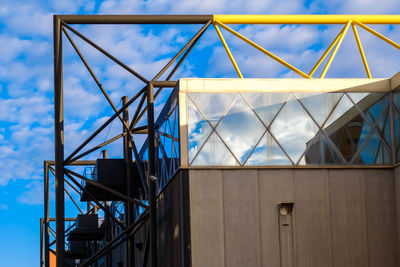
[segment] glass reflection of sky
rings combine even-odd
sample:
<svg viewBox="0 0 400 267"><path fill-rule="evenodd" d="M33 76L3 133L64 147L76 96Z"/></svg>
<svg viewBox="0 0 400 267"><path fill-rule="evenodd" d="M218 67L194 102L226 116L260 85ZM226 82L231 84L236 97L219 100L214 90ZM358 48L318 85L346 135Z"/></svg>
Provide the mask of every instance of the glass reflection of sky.
<svg viewBox="0 0 400 267"><path fill-rule="evenodd" d="M188 143L189 163L193 165L243 165L247 166L307 164L307 142L310 146L314 143L320 147L312 151L320 153L321 160L313 164L347 164L351 162L355 164L390 164L390 120L388 114L388 101L382 93L242 93L235 94L219 93L189 93L187 99L188 125ZM338 155L351 148L346 143L353 143L352 157L347 163L343 163L343 157ZM395 135L399 136L399 113L393 115L395 122ZM335 142L330 140L330 135L337 134L340 129L342 136L337 137ZM359 125L358 133L347 129L353 125ZM393 99L395 103L399 106L400 97L396 94ZM336 160L330 163L325 160L325 155ZM371 132L374 125L378 126Z"/></svg>

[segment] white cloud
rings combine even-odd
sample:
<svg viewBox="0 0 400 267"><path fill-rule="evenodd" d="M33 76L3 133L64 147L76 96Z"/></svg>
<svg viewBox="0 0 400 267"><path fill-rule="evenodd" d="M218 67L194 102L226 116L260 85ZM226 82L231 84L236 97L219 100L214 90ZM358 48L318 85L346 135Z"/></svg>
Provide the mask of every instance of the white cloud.
<svg viewBox="0 0 400 267"><path fill-rule="evenodd" d="M17 201L23 204L32 205L39 205L43 204L43 183L40 181L33 181L25 186L25 192L22 192L20 196L18 198L17 196Z"/></svg>
<svg viewBox="0 0 400 267"><path fill-rule="evenodd" d="M214 1L207 0L177 1L156 0L152 1L108 0L97 3L88 0L56 1L43 2L38 0L22 1L4 0L0 6L1 25L0 40L2 47L0 54L0 128L0 167L3 171L0 177L0 185L6 185L10 180L23 179L39 179L42 175L42 161L53 157L53 81L52 14L57 13L98 13L119 14L241 14L340 13L399 13L398 2L391 0L378 2L355 0L313 1L306 7L304 1L290 0L284 2L275 0L259 1L228 0ZM191 26L151 27L138 25L100 26L73 26L148 79L152 78L201 26ZM64 37L64 77L65 133L66 154L70 152L111 114L111 109L75 52ZM312 26L246 26L233 28L307 73L317 61L339 30L339 25L325 28ZM185 62L175 77L233 77L237 76L214 30L211 26L191 53L197 53L194 61ZM121 95L133 96L144 84L71 33L71 35L115 104L119 104ZM223 33L245 77L300 77L227 32ZM388 77L398 71L400 54L396 49L392 49L385 43L360 29L359 33L374 77ZM327 75L335 77L346 76L364 76L362 64L349 31ZM399 43L400 27L373 27ZM120 131L121 125L117 118L110 131L109 137L114 136ZM103 142L108 127L90 145ZM119 143L108 147L113 155L118 155ZM41 185L33 184L27 190L33 193ZM158 104L157 111L162 108ZM206 67L197 67L202 64Z"/></svg>

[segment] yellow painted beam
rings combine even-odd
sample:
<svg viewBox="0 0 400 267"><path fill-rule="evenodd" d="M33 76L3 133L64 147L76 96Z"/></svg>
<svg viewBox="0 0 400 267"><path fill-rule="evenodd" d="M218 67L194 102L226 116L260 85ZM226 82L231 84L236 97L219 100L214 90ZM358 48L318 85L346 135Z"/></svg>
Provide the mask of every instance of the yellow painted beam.
<svg viewBox="0 0 400 267"><path fill-rule="evenodd" d="M240 78L244 78L243 77L237 64L231 52L222 34L219 29L218 25L216 25L214 24L215 29L226 51L237 73Z"/></svg>
<svg viewBox="0 0 400 267"><path fill-rule="evenodd" d="M339 48L346 34L348 29L352 22L350 21L348 21L345 26L338 41L323 71L321 74L320 78L324 78Z"/></svg>
<svg viewBox="0 0 400 267"><path fill-rule="evenodd" d="M310 78L310 76L298 69L272 53L268 51L259 45L253 42L247 38L230 28L222 23L218 21L214 21L214 24L216 24L220 26L231 33L232 34L244 41L260 51L272 58L283 65L288 68L305 78Z"/></svg>
<svg viewBox="0 0 400 267"><path fill-rule="evenodd" d="M355 21L354 23L355 23L361 27L362 28L374 35L386 42L390 44L398 49L400 49L400 45L388 38L379 33L372 29L368 27L359 21Z"/></svg>
<svg viewBox="0 0 400 267"><path fill-rule="evenodd" d="M357 21L364 24L400 24L400 15L213 15L214 19L214 22L217 21L224 24L344 24L350 21Z"/></svg>
<svg viewBox="0 0 400 267"><path fill-rule="evenodd" d="M364 66L366 73L368 78L372 78L371 75L369 68L364 52L359 36L355 25L353 22L352 27L353 31L358 47L360 53Z"/></svg>
<svg viewBox="0 0 400 267"><path fill-rule="evenodd" d="M316 70L320 65L325 58L329 53L333 47L337 42L341 36L342 33L344 29L344 27L338 34L330 45L324 53L316 64L311 71L310 70L309 76L312 76Z"/></svg>

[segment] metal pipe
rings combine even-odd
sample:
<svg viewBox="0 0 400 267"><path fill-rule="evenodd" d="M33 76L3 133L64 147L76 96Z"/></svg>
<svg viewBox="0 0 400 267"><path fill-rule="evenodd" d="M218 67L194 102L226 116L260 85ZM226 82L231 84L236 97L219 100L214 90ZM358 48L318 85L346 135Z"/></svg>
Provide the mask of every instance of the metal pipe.
<svg viewBox="0 0 400 267"><path fill-rule="evenodd" d="M55 125L55 168L56 170L55 185L56 218L56 249L57 253L56 264L57 267L64 267L64 232L65 228L64 219L64 155L64 145L63 124L64 120L63 115L63 84L62 44L61 21L58 16L54 15L53 20L54 46L54 103Z"/></svg>
<svg viewBox="0 0 400 267"><path fill-rule="evenodd" d="M156 192L155 180L151 178L155 176L155 145L154 122L154 103L153 92L154 88L152 83L149 83L147 87L147 99L148 139L148 155L149 169L148 174L147 181L149 185L149 194L150 216L150 251L151 267L157 267L157 259L158 261L157 252L157 225Z"/></svg>
<svg viewBox="0 0 400 267"><path fill-rule="evenodd" d="M289 69L301 76L305 78L310 78L310 76L293 66L269 51L252 41L224 24L218 21L214 22L235 36L252 46L260 51L273 59Z"/></svg>
<svg viewBox="0 0 400 267"><path fill-rule="evenodd" d="M148 217L148 213L146 211L135 223L131 225L111 241L89 258L82 264L81 263L80 267L88 266L92 261L96 260L102 256L110 250L114 248L125 241L127 237L132 235L136 233L145 222Z"/></svg>
<svg viewBox="0 0 400 267"><path fill-rule="evenodd" d="M121 113L145 91L145 88L144 88L138 92L135 96L130 99L126 105L124 105L115 113L101 126L89 137L76 149L75 149L73 153L72 152L65 161L65 165L68 165L70 162L72 157L74 156L84 147L95 137L117 117Z"/></svg>
<svg viewBox="0 0 400 267"><path fill-rule="evenodd" d="M44 265L45 267L49 267L49 228L48 230L49 224L49 163L46 161L44 161L44 252L45 250L44 257Z"/></svg>
<svg viewBox="0 0 400 267"><path fill-rule="evenodd" d="M366 24L400 24L400 15L213 15L214 21L218 21L227 24L298 24L344 24L351 20L360 22Z"/></svg>
<svg viewBox="0 0 400 267"><path fill-rule="evenodd" d="M365 55L361 42L361 41L358 34L355 24L354 23L350 26L352 26L353 32L357 43L361 58L362 58L363 64L368 78L372 78L367 61Z"/></svg>
<svg viewBox="0 0 400 267"><path fill-rule="evenodd" d="M158 80L162 75L178 58L193 42L197 42L199 36L203 35L202 34L208 27L212 22L213 21L209 20L193 37L188 41L172 59L161 69L161 71L151 80L154 81Z"/></svg>
<svg viewBox="0 0 400 267"><path fill-rule="evenodd" d="M140 201L136 199L128 197L121 193L108 187L96 182L89 179L75 172L65 168L65 174L71 174L80 179L85 181L86 182L91 184L96 187L97 187L102 190L114 195L122 199L123 200L134 203L144 208L148 208L148 206L144 204ZM80 188L81 190L83 189L81 188Z"/></svg>
<svg viewBox="0 0 400 267"><path fill-rule="evenodd" d="M221 32L218 26L219 25L214 24L214 27L224 47L226 52L227 52L229 58L237 73L239 77L239 78L243 78L243 76L232 54Z"/></svg>
<svg viewBox="0 0 400 267"><path fill-rule="evenodd" d="M389 93L388 99L389 101L389 108L388 113L389 111L390 128L391 146L390 145L391 150L392 160L392 164L395 164L396 162L396 148L395 137L394 116L394 112L396 112L393 108L393 95L392 91L390 92Z"/></svg>
<svg viewBox="0 0 400 267"><path fill-rule="evenodd" d="M102 48L86 37L74 29L70 26L66 24L62 24L66 27L71 31L73 32L79 37L88 43L96 49L112 60L126 70L139 79L144 82L148 82L147 79L142 76L137 72L113 56ZM73 39L69 39L75 48L75 46L72 40ZM66 31L64 31L68 37L70 35L67 35Z"/></svg>
<svg viewBox="0 0 400 267"><path fill-rule="evenodd" d="M40 267L42 267L44 262L44 247L43 240L44 242L43 233L43 229L44 219L42 218L40 218Z"/></svg>
<svg viewBox="0 0 400 267"><path fill-rule="evenodd" d="M123 120L124 124L122 128L124 134L123 141L123 155L125 162L126 166L126 170L127 196L134 199L133 193L132 168L131 170L132 160L132 150L130 146L129 137L127 134L129 129L124 125L129 125L129 109L127 108L123 113ZM127 262L127 267L134 267L134 243L131 238L127 238L126 246ZM134 211L133 203L128 201L125 204L125 218L127 227L131 225L134 221L133 215ZM128 96L123 96L122 102L124 106L128 100Z"/></svg>
<svg viewBox="0 0 400 267"><path fill-rule="evenodd" d="M121 133L123 134L120 134L92 148L71 159L69 164L70 164L83 157L105 146L119 139L125 135L127 134L125 133ZM108 150L104 150L102 151L106 151Z"/></svg>
<svg viewBox="0 0 400 267"><path fill-rule="evenodd" d="M87 193L93 200L97 206L98 206L111 218L123 229L125 229L125 226L108 211L100 202L95 199L93 195L80 185L67 171L65 174L78 188Z"/></svg>
<svg viewBox="0 0 400 267"><path fill-rule="evenodd" d="M341 35L337 42L335 47L331 55L320 76L320 78L324 78L335 56L343 40L346 35L347 31L349 27L352 23L352 21L348 21L344 27L341 33Z"/></svg>
<svg viewBox="0 0 400 267"><path fill-rule="evenodd" d="M80 208L79 206L67 190L64 188L65 193L67 193L67 194L72 201L75 205L77 209L78 209L81 214L85 214L84 213Z"/></svg>
<svg viewBox="0 0 400 267"><path fill-rule="evenodd" d="M91 16L83 15L59 15L63 22L73 24L203 24L210 20L213 20L213 15L89 15Z"/></svg>

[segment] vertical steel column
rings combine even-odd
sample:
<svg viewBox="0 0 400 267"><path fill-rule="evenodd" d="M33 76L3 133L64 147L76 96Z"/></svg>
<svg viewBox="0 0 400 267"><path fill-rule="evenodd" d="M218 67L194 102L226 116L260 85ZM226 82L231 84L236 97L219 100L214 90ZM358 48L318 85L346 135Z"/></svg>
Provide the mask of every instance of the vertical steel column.
<svg viewBox="0 0 400 267"><path fill-rule="evenodd" d="M44 161L44 265L45 267L49 267L49 215L49 165L47 161Z"/></svg>
<svg viewBox="0 0 400 267"><path fill-rule="evenodd" d="M391 90L389 93L389 111L390 127L391 135L390 133L391 139L391 144L392 160L392 164L395 164L396 162L396 150L395 137L394 124L394 120L393 98L393 94Z"/></svg>
<svg viewBox="0 0 400 267"><path fill-rule="evenodd" d="M64 173L63 169L64 165L64 153L63 118L63 85L62 54L62 40L61 21L58 16L54 15L53 17L54 49L54 102L55 124L55 172L56 170L55 184L56 220L56 267L64 267L64 252L65 248L64 243L64 232L65 228L64 219Z"/></svg>
<svg viewBox="0 0 400 267"><path fill-rule="evenodd" d="M112 238L110 219L109 215L106 213L104 214L105 218L105 221L107 225L106 232L106 238L107 242L109 242L113 239ZM108 251L106 254L106 256L105 260L106 266L112 266L112 251ZM108 151L106 150L102 150L102 153L103 159L107 159L108 157ZM110 206L108 201L106 201L105 204L106 209L110 211Z"/></svg>
<svg viewBox="0 0 400 267"><path fill-rule="evenodd" d="M147 113L148 135L148 159L149 169L147 178L149 186L149 194L150 216L150 251L151 267L157 267L157 223L156 200L156 189L155 182L153 178L155 174L155 159L154 120L154 92L153 84L150 82L147 87Z"/></svg>
<svg viewBox="0 0 400 267"><path fill-rule="evenodd" d="M126 166L127 188L127 195L133 198L132 193L133 195L132 187L133 183L132 178L132 172L131 168L132 162L132 150L130 146L128 130L123 124L123 132L126 133L123 138L123 152ZM134 267L134 245L133 238L128 237L126 241L126 245L127 265L129 267ZM126 210L125 214L126 218L126 225L127 227L134 222L133 215L134 208L132 202L126 202ZM129 109L127 108L123 112L123 120L125 123L125 125L129 125ZM122 101L123 105L126 105L129 100L127 96L123 96Z"/></svg>
<svg viewBox="0 0 400 267"><path fill-rule="evenodd" d="M44 219L42 218L40 218L40 267L43 267L44 260L43 247L44 246L43 241L43 227Z"/></svg>

